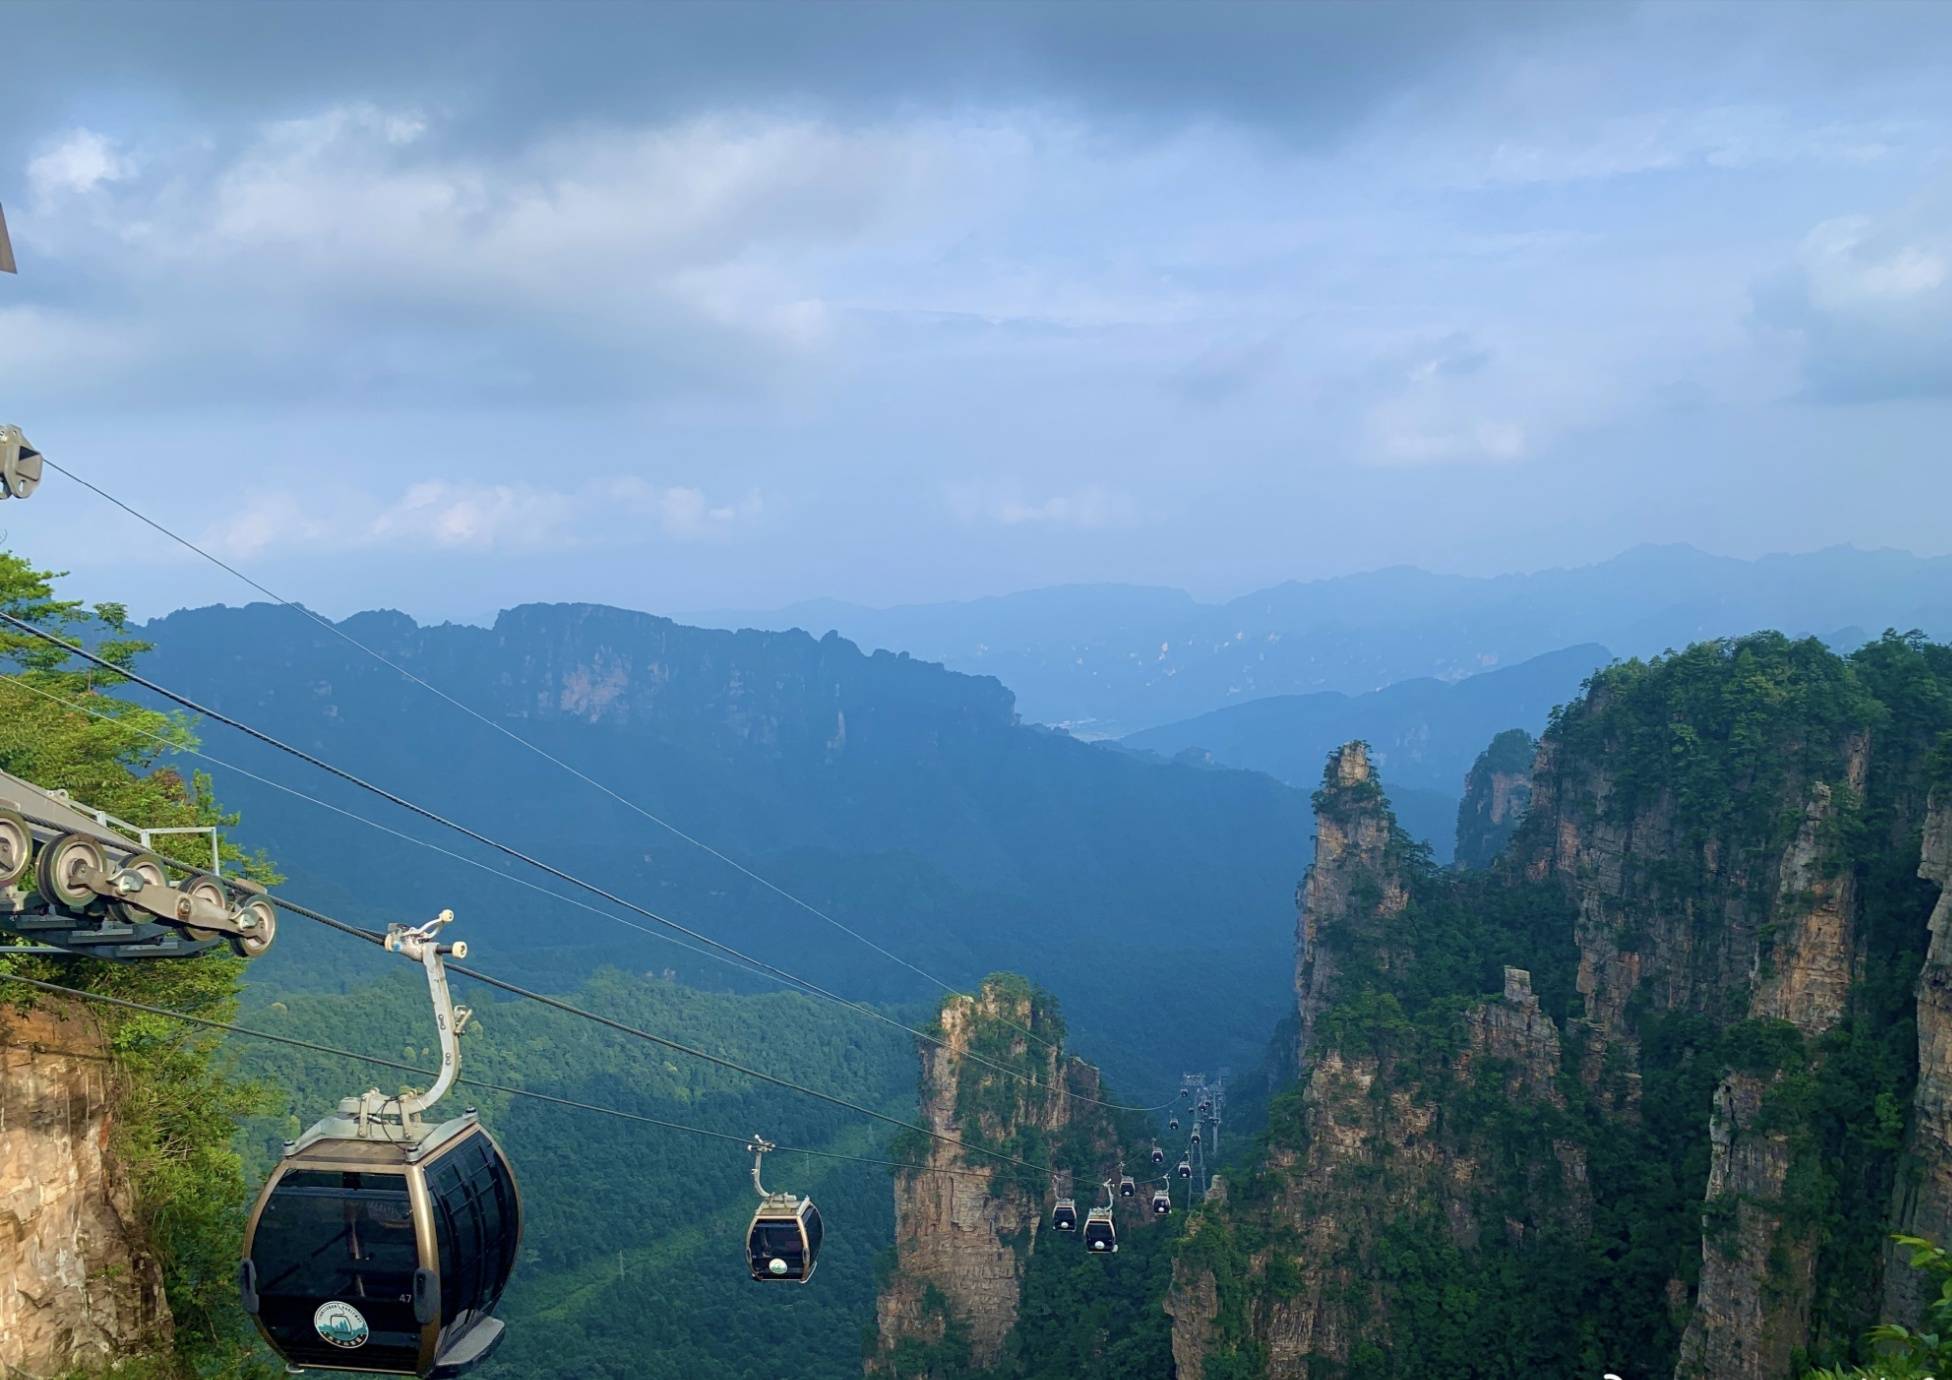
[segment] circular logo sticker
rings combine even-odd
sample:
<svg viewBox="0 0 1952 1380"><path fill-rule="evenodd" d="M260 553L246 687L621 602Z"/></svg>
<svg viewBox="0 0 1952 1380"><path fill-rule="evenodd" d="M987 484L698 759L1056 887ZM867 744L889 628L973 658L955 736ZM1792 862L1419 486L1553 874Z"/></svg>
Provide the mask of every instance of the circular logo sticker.
<svg viewBox="0 0 1952 1380"><path fill-rule="evenodd" d="M324 1340L337 1347L348 1349L357 1348L369 1340L370 1330L366 1321L356 1308L345 1302L334 1300L321 1305L314 1313L314 1328Z"/></svg>

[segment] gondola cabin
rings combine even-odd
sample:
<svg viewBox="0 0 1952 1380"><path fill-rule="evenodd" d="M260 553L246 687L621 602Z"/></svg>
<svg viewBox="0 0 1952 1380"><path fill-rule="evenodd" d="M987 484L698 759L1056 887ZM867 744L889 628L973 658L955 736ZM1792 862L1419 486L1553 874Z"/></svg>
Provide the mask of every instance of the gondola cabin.
<svg viewBox="0 0 1952 1380"><path fill-rule="evenodd" d="M1165 1159L1164 1150L1155 1144L1152 1148L1150 1157L1151 1161L1154 1166L1159 1166L1163 1165Z"/></svg>
<svg viewBox="0 0 1952 1380"><path fill-rule="evenodd" d="M1152 1209L1155 1214L1160 1216L1169 1215L1172 1209L1170 1194L1166 1189L1162 1188L1155 1191L1152 1197Z"/></svg>
<svg viewBox="0 0 1952 1380"><path fill-rule="evenodd" d="M1089 1210L1083 1238L1088 1251L1095 1253L1116 1253L1118 1246L1112 1209L1108 1207L1095 1207Z"/></svg>
<svg viewBox="0 0 1952 1380"><path fill-rule="evenodd" d="M1078 1221L1075 1200L1071 1198L1059 1198L1056 1202L1051 1224L1055 1230L1066 1232L1077 1231Z"/></svg>
<svg viewBox="0 0 1952 1380"><path fill-rule="evenodd" d="M1195 1127L1190 1134L1190 1144L1196 1147L1200 1145L1201 1141L1201 1134L1199 1128Z"/></svg>
<svg viewBox="0 0 1952 1380"><path fill-rule="evenodd" d="M810 1199L790 1194L773 1194L761 1203L751 1222L747 1238L747 1259L752 1278L759 1281L809 1283L816 1266L823 1233L820 1213Z"/></svg>
<svg viewBox="0 0 1952 1380"><path fill-rule="evenodd" d="M1190 1178L1191 1174L1191 1166L1188 1159L1182 1158L1177 1167L1177 1173L1180 1178Z"/></svg>
<svg viewBox="0 0 1952 1380"><path fill-rule="evenodd" d="M1169 1130L1176 1133L1180 1128L1180 1120L1175 1116L1169 1119Z"/></svg>
<svg viewBox="0 0 1952 1380"><path fill-rule="evenodd" d="M242 1302L267 1342L289 1367L429 1377L457 1376L488 1357L502 1340L504 1326L493 1314L516 1262L522 1229L521 1199L508 1160L472 1111L409 1140L335 1133L351 1123L327 1121L291 1147L265 1186L249 1219L240 1271Z"/></svg>
<svg viewBox="0 0 1952 1380"><path fill-rule="evenodd" d="M1136 1187L1135 1180L1130 1176L1121 1176L1118 1192L1121 1197L1132 1197L1136 1195Z"/></svg>

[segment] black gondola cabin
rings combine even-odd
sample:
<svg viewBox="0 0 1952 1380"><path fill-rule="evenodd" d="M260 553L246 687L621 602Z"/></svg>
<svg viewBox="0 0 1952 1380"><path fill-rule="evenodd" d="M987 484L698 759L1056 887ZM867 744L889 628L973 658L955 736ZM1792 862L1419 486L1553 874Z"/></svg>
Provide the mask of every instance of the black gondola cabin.
<svg viewBox="0 0 1952 1380"><path fill-rule="evenodd" d="M1091 1253L1115 1253L1118 1248L1116 1233L1112 1210L1108 1207L1094 1207L1089 1212L1084 1234L1085 1245Z"/></svg>
<svg viewBox="0 0 1952 1380"><path fill-rule="evenodd" d="M248 1224L239 1276L244 1306L273 1350L292 1368L443 1377L459 1375L491 1354L503 1337L503 1325L493 1314L517 1259L522 1223L520 1196L511 1168L494 1140L471 1112L410 1141L335 1135L309 1136L291 1148L261 1193Z"/></svg>
<svg viewBox="0 0 1952 1380"><path fill-rule="evenodd" d="M1170 1194L1166 1189L1161 1188L1152 1195L1152 1211L1158 1215L1169 1215L1172 1209Z"/></svg>
<svg viewBox="0 0 1952 1380"><path fill-rule="evenodd" d="M821 1215L810 1199L790 1194L775 1194L763 1201L750 1224L747 1240L747 1259L752 1278L761 1282L809 1283L816 1267L823 1234Z"/></svg>
<svg viewBox="0 0 1952 1380"><path fill-rule="evenodd" d="M1066 1232L1075 1231L1078 1225L1075 1200L1071 1198L1059 1198L1056 1203L1051 1224L1055 1230Z"/></svg>

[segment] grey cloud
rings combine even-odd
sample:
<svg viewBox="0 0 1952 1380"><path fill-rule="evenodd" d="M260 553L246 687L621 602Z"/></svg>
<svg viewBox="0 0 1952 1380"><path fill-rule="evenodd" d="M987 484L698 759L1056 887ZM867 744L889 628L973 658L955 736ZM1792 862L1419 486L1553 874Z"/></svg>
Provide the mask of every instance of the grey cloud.
<svg viewBox="0 0 1952 1380"><path fill-rule="evenodd" d="M1823 222L1806 236L1793 264L1766 276L1755 289L1755 321L1763 331L1788 338L1797 354L1806 395L1824 403L1864 403L1906 398L1952 397L1952 213L1952 204L1942 199L1935 214L1913 210L1881 218L1850 216Z"/></svg>
<svg viewBox="0 0 1952 1380"><path fill-rule="evenodd" d="M1589 27L1622 12L1619 4L1545 5L1499 0L1467 5L1446 0L1334 0L1292 5L1233 0L1194 5L1179 0L801 4L722 0L708 4L576 3L308 3L269 5L191 1L74 5L16 1L8 10L13 45L29 69L54 77L50 115L83 108L106 87L140 93L163 114L305 105L352 96L390 102L406 86L468 117L459 127L502 136L546 120L662 119L705 104L878 117L911 105L1059 105L1137 122L1211 118L1265 125L1304 139L1320 139L1364 117L1406 84L1531 35Z"/></svg>

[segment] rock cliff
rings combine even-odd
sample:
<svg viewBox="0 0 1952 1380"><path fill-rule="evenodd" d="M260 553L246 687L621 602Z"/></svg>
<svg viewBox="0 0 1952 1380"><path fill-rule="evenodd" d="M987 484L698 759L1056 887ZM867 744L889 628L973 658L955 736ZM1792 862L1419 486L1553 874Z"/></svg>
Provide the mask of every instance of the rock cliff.
<svg viewBox="0 0 1952 1380"><path fill-rule="evenodd" d="M1388 1342L1388 1320L1398 1306L1383 1283L1406 1230L1466 1251L1488 1232L1517 1249L1540 1234L1578 1227L1591 1212L1583 1146L1546 1133L1519 1166L1499 1139L1498 1118L1547 1108L1544 1124L1563 1111L1560 1030L1543 1011L1524 969L1505 968L1501 993L1455 1012L1449 1047L1430 1064L1423 1043L1395 1028L1402 1010L1380 992L1422 962L1418 893L1428 884L1428 868L1394 821L1364 744L1352 742L1331 755L1317 797L1316 855L1300 891L1297 996L1302 1033L1299 1089L1275 1107L1266 1160L1230 1209L1202 1214L1180 1255L1168 1301L1179 1375L1200 1380L1214 1358L1258 1368L1272 1380L1303 1380L1325 1362L1337 1367L1375 1366ZM1446 1098L1468 1088L1482 1114L1462 1118L1447 1111ZM1515 1175L1524 1192L1506 1191Z"/></svg>
<svg viewBox="0 0 1952 1380"><path fill-rule="evenodd" d="M1463 796L1457 815L1455 861L1460 868L1487 868L1509 842L1530 806L1535 740L1521 728L1499 733L1477 759L1465 779Z"/></svg>
<svg viewBox="0 0 1952 1380"><path fill-rule="evenodd" d="M1923 832L1919 876L1941 889L1929 922L1929 944L1916 986L1918 1080L1914 1100L1914 1117L1906 1149L1913 1172L1901 1181L1893 1212L1894 1230L1952 1244L1952 789L1941 788L1931 799ZM1887 1315L1910 1322L1921 1314L1920 1277L1905 1269L1886 1268Z"/></svg>
<svg viewBox="0 0 1952 1380"><path fill-rule="evenodd" d="M129 1354L166 1349L172 1328L160 1268L138 1239L132 1197L113 1155L114 1076L100 1032L89 1013L45 1003L27 1012L0 1005L0 1375L49 1375L104 1367Z"/></svg>
<svg viewBox="0 0 1952 1380"><path fill-rule="evenodd" d="M1021 1286L1047 1205L1046 1184L953 1143L933 1139L913 1147L930 1171L900 1174L895 1185L896 1261L877 1296L877 1344L867 1361L867 1373L924 1377L943 1361L987 1368L995 1364L1017 1320ZM973 1139L993 1148L1045 1145L1072 1123L1072 1086L1095 1096L1096 1070L1063 1056L1050 1014L1027 986L991 978L974 997L951 996L940 1009L940 1045L921 1045L921 1116L938 1135ZM972 1049L996 1064L1019 1071L1050 1091L1027 1086L968 1057Z"/></svg>
<svg viewBox="0 0 1952 1380"><path fill-rule="evenodd" d="M1169 1302L1180 1375L1224 1374L1386 1376L1486 1366L1511 1373L1670 1372L1681 1380L1786 1380L1802 1365L1849 1359L1886 1289L1897 1312L1916 1306L1882 1242L1893 1226L1944 1239L1952 1229L1952 914L1940 889L1952 875L1952 807L1925 789L1952 764L1952 650L1893 635L1851 656L1769 634L1609 668L1552 722L1534 757L1529 800L1502 854L1469 871L1441 872L1404 846L1360 743L1331 755L1319 794L1315 858L1298 896L1298 1083L1274 1102L1265 1153L1226 1209L1200 1214L1181 1249ZM1482 821L1510 822L1519 783L1497 788L1487 755L1473 798Z"/></svg>

